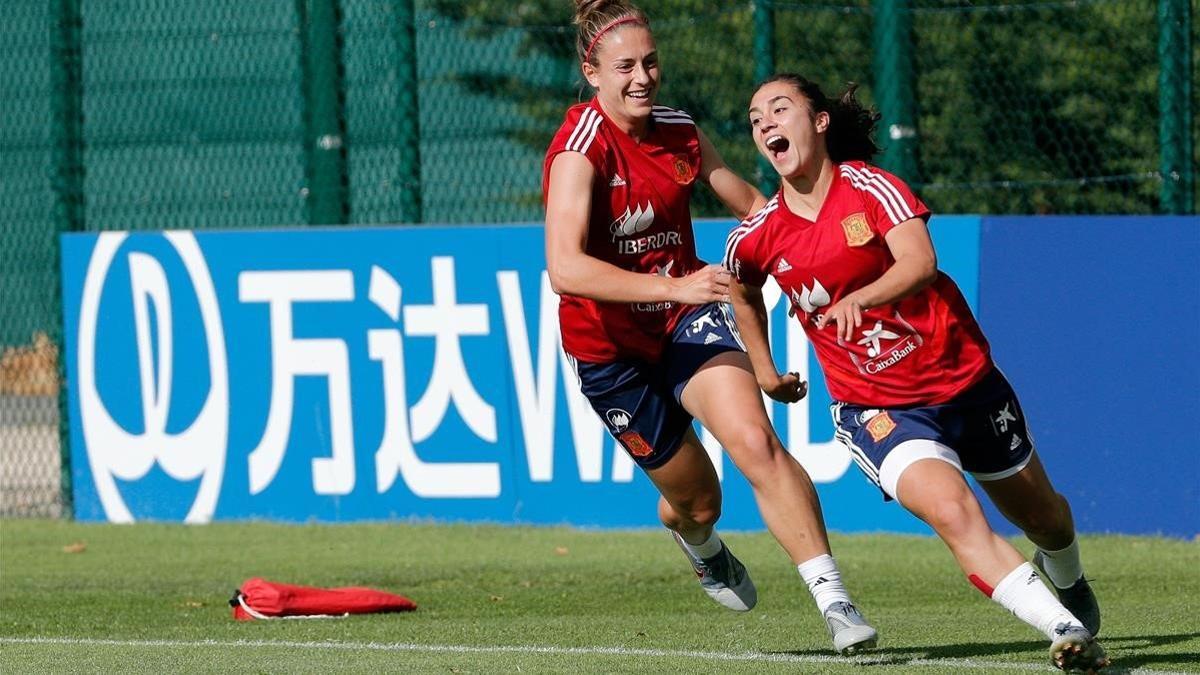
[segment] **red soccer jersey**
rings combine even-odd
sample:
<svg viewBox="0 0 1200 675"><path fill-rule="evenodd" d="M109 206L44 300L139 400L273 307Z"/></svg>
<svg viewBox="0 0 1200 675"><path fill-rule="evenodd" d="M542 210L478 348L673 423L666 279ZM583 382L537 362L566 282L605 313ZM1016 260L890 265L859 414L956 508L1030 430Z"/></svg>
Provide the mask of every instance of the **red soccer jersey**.
<svg viewBox="0 0 1200 675"><path fill-rule="evenodd" d="M883 238L894 226L913 218L928 219L929 210L900 179L874 166L855 161L836 165L833 182L815 222L790 213L780 192L762 210L736 227L727 239L725 264L742 283L761 287L769 273L776 280L813 345L833 399L876 408L944 403L976 382L992 368L989 347L959 288L941 271L934 282L916 294L889 305L872 308L864 312L858 338L847 342L837 336L836 323L819 330L814 326L822 311L844 296L877 280L895 262Z"/></svg>
<svg viewBox="0 0 1200 675"><path fill-rule="evenodd" d="M697 128L687 113L655 105L647 137L639 142L619 129L605 115L595 98L589 103L572 106L545 155L543 175L543 194L548 196L550 167L557 154L568 151L584 153L595 169L586 253L628 271L682 277L704 266L696 254L689 205L692 187L699 172L701 157ZM658 361L667 336L687 307L672 303L609 303L563 294L560 301L559 314L564 351L582 361L604 363L625 357Z"/></svg>

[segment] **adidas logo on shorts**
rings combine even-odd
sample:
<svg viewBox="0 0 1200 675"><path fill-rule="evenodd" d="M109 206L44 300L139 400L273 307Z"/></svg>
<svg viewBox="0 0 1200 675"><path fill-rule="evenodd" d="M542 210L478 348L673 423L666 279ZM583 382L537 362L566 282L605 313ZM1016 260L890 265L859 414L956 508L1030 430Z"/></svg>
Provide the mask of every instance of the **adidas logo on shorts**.
<svg viewBox="0 0 1200 675"><path fill-rule="evenodd" d="M714 333L710 333L705 336L704 344L707 345L717 342L721 340L720 336Z"/></svg>
<svg viewBox="0 0 1200 675"><path fill-rule="evenodd" d="M1010 446L1010 450L1015 450L1021 445L1022 441L1021 437L1015 434L1014 434L1011 441Z"/></svg>
<svg viewBox="0 0 1200 675"><path fill-rule="evenodd" d="M780 258L780 259L776 268L776 274L784 273L789 271L793 268L784 258Z"/></svg>

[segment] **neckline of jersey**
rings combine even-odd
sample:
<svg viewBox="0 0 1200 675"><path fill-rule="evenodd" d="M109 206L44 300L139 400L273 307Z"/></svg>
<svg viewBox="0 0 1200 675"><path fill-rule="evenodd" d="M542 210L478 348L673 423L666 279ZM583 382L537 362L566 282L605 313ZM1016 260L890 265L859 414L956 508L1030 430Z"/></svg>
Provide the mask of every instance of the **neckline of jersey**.
<svg viewBox="0 0 1200 675"><path fill-rule="evenodd" d="M832 201L834 191L840 187L844 180L839 169L840 164L833 164L833 177L826 195L814 219L809 219L794 212L786 202L782 180L777 194L779 203L779 210L789 219L805 226L811 226L821 221Z"/></svg>
<svg viewBox="0 0 1200 675"><path fill-rule="evenodd" d="M593 96L593 99L589 102L589 106L601 115L603 123L609 126L618 138L622 138L639 148L652 147L661 148L663 144L654 140L660 126L654 122L653 113L647 119L647 132L644 139L639 139L621 129L606 112L601 105L597 96Z"/></svg>

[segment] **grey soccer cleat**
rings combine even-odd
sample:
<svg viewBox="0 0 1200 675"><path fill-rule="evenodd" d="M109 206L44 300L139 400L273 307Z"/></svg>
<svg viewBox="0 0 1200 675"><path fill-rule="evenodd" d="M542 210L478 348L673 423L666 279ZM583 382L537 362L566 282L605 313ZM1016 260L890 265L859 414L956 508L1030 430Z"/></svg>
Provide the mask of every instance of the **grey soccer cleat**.
<svg viewBox="0 0 1200 675"><path fill-rule="evenodd" d="M840 654L848 656L876 647L878 638L877 631L869 625L856 607L848 602L841 601L831 605L824 611L824 617L834 643L835 649Z"/></svg>
<svg viewBox="0 0 1200 675"><path fill-rule="evenodd" d="M1097 600L1087 580L1082 575L1071 587L1064 589L1057 588L1051 580L1049 585L1054 589L1060 601L1067 610L1078 619L1093 637L1098 636L1101 625L1101 615ZM1041 571L1043 578L1049 581L1050 577L1045 571L1045 557L1040 550L1035 552L1032 563Z"/></svg>
<svg viewBox="0 0 1200 675"><path fill-rule="evenodd" d="M1095 674L1110 663L1103 648L1098 644L1092 635L1084 627L1064 623L1058 625L1054 631L1055 637L1050 648L1051 661L1056 667L1068 673L1078 673Z"/></svg>
<svg viewBox="0 0 1200 675"><path fill-rule="evenodd" d="M689 560L698 578L700 584L708 596L721 605L731 610L743 612L752 609L758 600L756 588L746 569L728 549L722 541L721 551L713 557L702 559L695 556L689 551L679 534L672 532L674 538Z"/></svg>

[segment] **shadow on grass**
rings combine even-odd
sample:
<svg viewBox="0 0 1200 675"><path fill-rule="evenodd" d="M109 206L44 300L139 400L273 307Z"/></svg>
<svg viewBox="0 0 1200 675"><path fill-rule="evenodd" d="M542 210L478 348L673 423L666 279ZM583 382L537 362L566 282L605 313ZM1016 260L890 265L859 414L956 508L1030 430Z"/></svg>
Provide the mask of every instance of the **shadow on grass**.
<svg viewBox="0 0 1200 675"><path fill-rule="evenodd" d="M1170 651L1163 653L1143 653L1149 649L1158 648L1200 639L1200 632L1146 636L1101 634L1100 640L1115 664L1103 672L1107 675L1115 675L1142 667L1195 665L1200 662L1200 651ZM1048 645L1045 641L1010 641L906 647L891 647L885 646L862 655L870 661L859 664L866 667L878 665L888 666L903 665L917 659L962 659L1013 654L1023 652L1044 655ZM797 655L829 655L829 650L785 650L770 653Z"/></svg>

